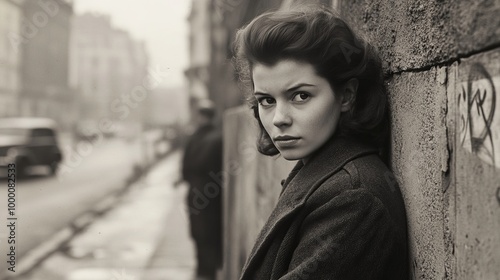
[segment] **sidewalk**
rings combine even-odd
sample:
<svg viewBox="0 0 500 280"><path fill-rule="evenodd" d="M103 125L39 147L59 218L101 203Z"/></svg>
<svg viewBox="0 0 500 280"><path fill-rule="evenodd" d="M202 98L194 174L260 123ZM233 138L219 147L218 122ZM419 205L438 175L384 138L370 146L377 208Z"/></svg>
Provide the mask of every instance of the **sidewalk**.
<svg viewBox="0 0 500 280"><path fill-rule="evenodd" d="M180 153L176 152L159 162L144 178L134 185L131 189L114 208L95 221L83 232L78 235L63 249L52 255L28 274L9 279L24 280L161 280L191 280L194 274L195 264L194 248L188 232L188 220L184 206L184 202L187 189L183 187L174 190L173 182L177 177L177 173L179 169Z"/></svg>

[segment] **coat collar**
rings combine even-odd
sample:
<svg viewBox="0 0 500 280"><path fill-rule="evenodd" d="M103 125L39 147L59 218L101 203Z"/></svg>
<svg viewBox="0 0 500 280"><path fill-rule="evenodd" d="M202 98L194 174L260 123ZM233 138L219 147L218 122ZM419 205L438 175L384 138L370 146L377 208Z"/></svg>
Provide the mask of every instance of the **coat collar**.
<svg viewBox="0 0 500 280"><path fill-rule="evenodd" d="M209 123L201 125L197 128L194 134L201 134L211 130L214 129L214 125L210 123Z"/></svg>
<svg viewBox="0 0 500 280"><path fill-rule="evenodd" d="M261 259L260 255L265 254L266 243L269 243L280 224L287 221L295 212L303 206L309 196L325 181L335 173L339 171L344 165L355 158L370 154L377 153L377 149L369 147L354 141L339 137L332 137L327 143L311 156L305 165L299 161L284 183L281 195L275 208L260 233L243 271L251 269L252 265L256 259Z"/></svg>

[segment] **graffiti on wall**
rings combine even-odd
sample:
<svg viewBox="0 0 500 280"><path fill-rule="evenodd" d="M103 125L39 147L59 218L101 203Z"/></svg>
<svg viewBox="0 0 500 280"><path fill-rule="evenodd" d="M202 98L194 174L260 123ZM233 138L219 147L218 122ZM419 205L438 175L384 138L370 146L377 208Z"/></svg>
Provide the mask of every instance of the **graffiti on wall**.
<svg viewBox="0 0 500 280"><path fill-rule="evenodd" d="M500 77L493 77L481 63L474 63L470 68L467 81L462 83L459 90L458 101L459 115L458 124L459 126L458 131L460 144L467 150L476 155L482 160L490 164L500 168L500 114L496 112L497 104L497 89L500 82Z"/></svg>

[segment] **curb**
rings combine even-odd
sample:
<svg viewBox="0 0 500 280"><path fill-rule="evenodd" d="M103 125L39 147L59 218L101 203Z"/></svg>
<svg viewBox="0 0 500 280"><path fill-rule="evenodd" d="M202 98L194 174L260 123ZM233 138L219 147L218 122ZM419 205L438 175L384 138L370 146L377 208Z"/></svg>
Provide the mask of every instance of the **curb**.
<svg viewBox="0 0 500 280"><path fill-rule="evenodd" d="M131 174L126 179L123 187L109 194L102 200L95 204L92 208L81 214L70 224L60 230L50 239L31 250L27 252L19 263L17 267L15 276L10 276L4 271L1 276L3 280L7 280L24 275L30 272L53 254L62 249L77 235L88 227L99 217L105 214L114 208L131 189L134 185L158 163L177 150L174 148L165 153L162 157L143 167L136 166Z"/></svg>

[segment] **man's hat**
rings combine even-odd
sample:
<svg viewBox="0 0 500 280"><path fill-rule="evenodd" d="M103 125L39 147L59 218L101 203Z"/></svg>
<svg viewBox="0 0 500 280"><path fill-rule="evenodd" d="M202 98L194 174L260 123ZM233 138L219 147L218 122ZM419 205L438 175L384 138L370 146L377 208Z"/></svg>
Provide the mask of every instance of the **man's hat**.
<svg viewBox="0 0 500 280"><path fill-rule="evenodd" d="M199 99L197 103L197 105L198 111L202 114L207 116L211 118L212 117L215 115L215 105L211 100L207 99Z"/></svg>

